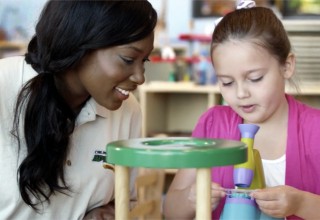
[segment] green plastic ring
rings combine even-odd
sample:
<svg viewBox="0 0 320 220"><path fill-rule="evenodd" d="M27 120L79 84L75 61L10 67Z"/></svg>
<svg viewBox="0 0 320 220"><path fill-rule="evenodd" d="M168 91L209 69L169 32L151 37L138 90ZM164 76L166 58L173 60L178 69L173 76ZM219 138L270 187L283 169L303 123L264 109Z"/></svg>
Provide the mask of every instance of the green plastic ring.
<svg viewBox="0 0 320 220"><path fill-rule="evenodd" d="M206 168L220 166L232 165L242 163L247 160L247 147L243 142L230 140L218 139L206 139L183 137L170 137L168 138L146 138L122 140L109 143L106 148L107 152L106 162L112 164L131 167L162 168Z"/></svg>

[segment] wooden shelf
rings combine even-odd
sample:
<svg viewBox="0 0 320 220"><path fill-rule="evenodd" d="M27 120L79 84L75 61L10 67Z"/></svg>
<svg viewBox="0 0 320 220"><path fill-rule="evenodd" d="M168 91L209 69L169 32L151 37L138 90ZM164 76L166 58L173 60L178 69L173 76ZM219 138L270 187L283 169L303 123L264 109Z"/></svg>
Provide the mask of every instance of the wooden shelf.
<svg viewBox="0 0 320 220"><path fill-rule="evenodd" d="M0 50L19 50L24 49L26 48L26 44L21 42L17 42L5 41L0 41Z"/></svg>
<svg viewBox="0 0 320 220"><path fill-rule="evenodd" d="M12 55L23 54L27 47L26 43L20 42L2 41L0 41L0 58Z"/></svg>
<svg viewBox="0 0 320 220"><path fill-rule="evenodd" d="M177 132L186 133L191 133L200 115L210 107L220 103L220 94L217 86L203 86L197 85L191 82L150 82L152 83L145 84L139 87L139 95L143 118L142 133L143 137L147 137L151 134L162 133L173 133Z"/></svg>

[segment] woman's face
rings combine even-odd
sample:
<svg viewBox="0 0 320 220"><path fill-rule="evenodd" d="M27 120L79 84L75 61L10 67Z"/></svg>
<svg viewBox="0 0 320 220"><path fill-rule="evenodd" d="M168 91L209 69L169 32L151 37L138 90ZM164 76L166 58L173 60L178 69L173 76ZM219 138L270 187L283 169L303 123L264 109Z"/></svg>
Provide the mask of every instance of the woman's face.
<svg viewBox="0 0 320 220"><path fill-rule="evenodd" d="M138 85L144 84L145 79L144 75L145 69L144 65L147 60L148 62L148 57L153 49L154 34L152 33L144 39L128 44L97 50L86 56L81 63L75 70L78 83L76 90L76 93L82 93L94 98L96 102L110 110L115 110L119 108L124 100L128 98L130 93L136 89Z"/></svg>
<svg viewBox="0 0 320 220"><path fill-rule="evenodd" d="M219 45L213 50L212 57L221 93L226 102L248 123L262 123L274 116L283 113L282 109L286 109L287 104L285 96L285 80L293 74L292 63L294 59L289 58L285 65L280 65L278 61L265 49L252 43L241 41L228 41Z"/></svg>

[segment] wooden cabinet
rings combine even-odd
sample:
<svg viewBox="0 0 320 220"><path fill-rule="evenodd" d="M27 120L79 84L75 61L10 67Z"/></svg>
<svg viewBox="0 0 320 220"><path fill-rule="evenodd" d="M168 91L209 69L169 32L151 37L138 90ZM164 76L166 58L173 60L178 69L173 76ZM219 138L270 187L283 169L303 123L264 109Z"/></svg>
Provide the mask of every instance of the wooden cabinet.
<svg viewBox="0 0 320 220"><path fill-rule="evenodd" d="M145 137L157 135L164 133L170 135L190 135L200 115L210 107L214 105L219 104L221 99L217 86L200 86L190 82L181 82L177 83L171 82L152 82L147 84L146 84L139 87L139 96L142 109L143 117L142 135Z"/></svg>

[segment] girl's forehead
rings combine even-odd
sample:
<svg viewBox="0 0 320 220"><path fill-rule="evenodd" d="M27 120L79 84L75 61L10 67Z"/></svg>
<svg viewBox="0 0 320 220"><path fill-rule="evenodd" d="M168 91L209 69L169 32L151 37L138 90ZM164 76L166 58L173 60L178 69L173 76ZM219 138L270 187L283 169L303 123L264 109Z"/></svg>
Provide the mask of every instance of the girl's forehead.
<svg viewBox="0 0 320 220"><path fill-rule="evenodd" d="M214 48L213 48L211 56L212 56L212 60L214 63L218 61L221 61L227 57L229 58L238 59L250 58L255 60L259 58L270 58L270 56L274 57L273 56L263 45L258 44L252 41L237 41L234 40L230 41L226 41L223 43L218 45Z"/></svg>
<svg viewBox="0 0 320 220"><path fill-rule="evenodd" d="M227 75L231 73L238 72L246 72L244 73L253 72L257 72L256 70L264 69L272 65L278 65L277 61L266 49L262 47L252 43L234 42L227 42L229 43L222 44L217 47L215 51L213 51L212 57L213 65L218 75Z"/></svg>
<svg viewBox="0 0 320 220"><path fill-rule="evenodd" d="M222 42L216 45L216 47L231 46L244 47L242 48L249 47L260 49L266 49L261 45L263 45L262 42L257 39L249 38L245 38L243 39L229 39Z"/></svg>

